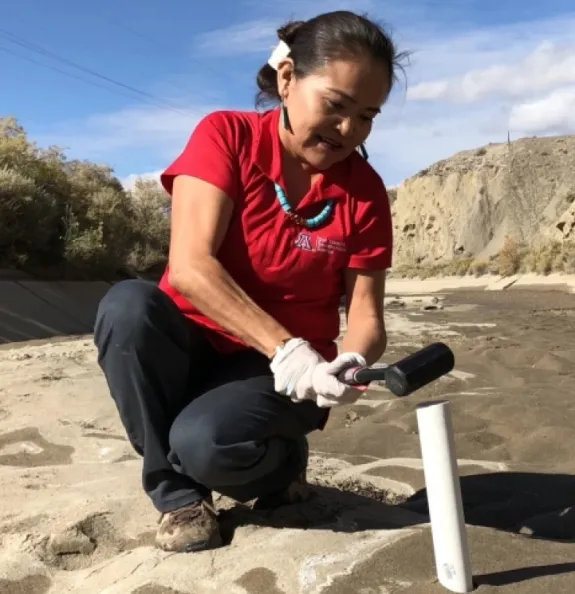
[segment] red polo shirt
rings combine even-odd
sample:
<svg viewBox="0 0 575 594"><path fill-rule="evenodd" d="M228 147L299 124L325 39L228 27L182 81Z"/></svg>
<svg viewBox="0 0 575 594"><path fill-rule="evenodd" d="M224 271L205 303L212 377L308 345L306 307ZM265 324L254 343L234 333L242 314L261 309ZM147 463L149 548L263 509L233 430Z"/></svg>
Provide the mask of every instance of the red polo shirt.
<svg viewBox="0 0 575 594"><path fill-rule="evenodd" d="M185 175L199 178L221 189L233 200L235 206L229 228L217 255L220 262L234 279L258 305L296 336L306 338L327 360L337 356L336 339L339 333L339 304L344 291L344 272L346 268L368 269L385 269L391 266L392 232L390 205L384 183L368 162L356 153L327 170L300 203L296 211L306 218L317 214L317 204L329 199L335 200L334 213L326 225L313 230L298 227L282 210L274 188L274 181L285 189L278 129L280 110L276 109L264 113L223 111L210 114L198 124L181 154L160 177L164 188L171 194L174 176ZM167 269L159 284L186 316L204 328L209 339L219 351L228 353L247 346L203 314L169 284Z"/></svg>

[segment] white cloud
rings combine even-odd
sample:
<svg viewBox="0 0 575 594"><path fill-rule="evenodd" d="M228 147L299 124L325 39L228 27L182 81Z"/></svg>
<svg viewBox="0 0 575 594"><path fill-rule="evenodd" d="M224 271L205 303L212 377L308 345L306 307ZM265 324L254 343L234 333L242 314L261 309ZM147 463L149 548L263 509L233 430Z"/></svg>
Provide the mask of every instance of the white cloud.
<svg viewBox="0 0 575 594"><path fill-rule="evenodd" d="M195 38L193 46L193 51L212 57L236 56L261 52L271 52L277 41L276 31L285 22L289 20L305 20L324 12L347 9L359 12L366 11L374 8L376 0L277 0L273 2L262 4L261 0L249 0L243 3L247 8L253 8L260 17L226 27L202 33Z"/></svg>
<svg viewBox="0 0 575 594"><path fill-rule="evenodd" d="M493 95L507 95L513 97L521 97L567 84L575 83L575 39L572 44L567 46L558 45L550 41L544 41L518 62L510 55L508 64L495 63L485 68L474 69L457 78L420 83L408 90L408 99L416 101L430 101L444 99L456 102L475 102Z"/></svg>
<svg viewBox="0 0 575 594"><path fill-rule="evenodd" d="M400 31L403 42L415 51L412 77L418 82L450 82L459 79L469 72L504 65L516 66L539 46L550 42L559 48L563 47L572 54L575 43L575 14L555 18L516 22L512 24L492 26L487 28L471 28L463 23L459 26L446 22L443 27L436 29L432 20L415 28L408 26Z"/></svg>
<svg viewBox="0 0 575 594"><path fill-rule="evenodd" d="M257 19L217 30L213 30L199 35L195 38L194 51L215 57L271 51L277 40L275 31L278 27L278 22L262 19Z"/></svg>
<svg viewBox="0 0 575 594"><path fill-rule="evenodd" d="M396 183L439 160L448 157L459 151L474 148L492 142L504 142L510 130L513 139L522 136L575 133L575 18L571 17L521 23L509 26L448 34L421 36L417 43L410 43L413 33L406 35L406 45L418 51L408 72L409 85L406 99L398 96L386 107L368 143L375 164L390 183Z"/></svg>
<svg viewBox="0 0 575 594"><path fill-rule="evenodd" d="M518 104L511 109L509 120L511 129L533 134L555 131L561 133L568 130L575 131L575 85L556 90L539 99Z"/></svg>
<svg viewBox="0 0 575 594"><path fill-rule="evenodd" d="M271 10L271 14L281 21L289 19L306 20L323 13L339 10L349 10L359 13L367 12L372 13L377 12L378 0L275 0L275 2L266 3L266 9ZM256 0L252 3L262 8L262 0ZM392 4L398 5L397 0L393 0L387 3L390 8Z"/></svg>
<svg viewBox="0 0 575 594"><path fill-rule="evenodd" d="M449 90L449 83L446 81L435 81L433 82L424 82L408 89L407 98L411 100L428 101L434 101L446 96Z"/></svg>
<svg viewBox="0 0 575 594"><path fill-rule="evenodd" d="M175 156L175 151L181 150L195 126L204 115L220 107L213 105L204 105L198 104L185 112L162 108L132 107L114 112L93 115L81 121L58 122L56 126L46 131L37 138L40 144L56 144L63 147L71 154L80 154L83 158L115 160L111 157L153 147L156 155L164 155Z"/></svg>
<svg viewBox="0 0 575 594"><path fill-rule="evenodd" d="M416 17L417 28L394 25L401 48L416 50L408 75L408 101L402 92L395 93L390 103L384 110L367 144L372 163L390 185L396 185L408 176L458 151L506 140L509 129L513 138L525 135L575 132L575 16L519 23L475 30L464 24L457 28L448 20L439 24L430 19L424 24ZM202 100L186 100L191 105L188 116L166 109L130 108L114 113L95 115L84 121L58 122L39 140L69 147L80 157L103 160L120 169L126 183L133 183L133 175L139 171L155 173L170 162L182 148L197 121L208 112L222 107L206 97ZM198 38L196 47L214 56L214 67L234 68L233 55L261 52L262 64L275 40L275 27L288 18L306 16L300 12L305 0L281 0L274 8L270 3L255 19ZM241 90L226 77L214 76L209 87L215 98L228 94L228 106L235 109L250 108L254 71L244 72L239 65L232 74L247 85ZM373 0L366 0L357 10L364 10ZM312 3L307 10L314 14L318 5ZM335 8L354 3L344 0ZM392 9L399 4L391 0Z"/></svg>
<svg viewBox="0 0 575 594"><path fill-rule="evenodd" d="M149 107L131 107L114 112L95 114L84 120L58 122L40 134L35 134L34 138L40 146L55 145L62 147L70 158L79 158L108 164L113 167L125 188L130 189L138 177L146 179L158 179L160 172L170 164L183 149L197 123L208 113L222 108L221 104L205 105L197 103L185 112L170 109Z"/></svg>
<svg viewBox="0 0 575 594"><path fill-rule="evenodd" d="M120 181L126 190L130 190L134 188L135 184L139 179L144 180L153 180L159 182L163 170L157 170L155 171L137 174L130 174L126 176L121 178Z"/></svg>
<svg viewBox="0 0 575 594"><path fill-rule="evenodd" d="M407 177L441 159L449 157L457 152L481 146L491 142L502 142L506 140L507 130L505 118L498 130L493 131L479 124L489 120L490 110L485 108L478 108L472 111L444 113L428 117L426 121L411 119L405 114L394 121L391 114L373 131L367 144L370 160L388 185L397 185Z"/></svg>

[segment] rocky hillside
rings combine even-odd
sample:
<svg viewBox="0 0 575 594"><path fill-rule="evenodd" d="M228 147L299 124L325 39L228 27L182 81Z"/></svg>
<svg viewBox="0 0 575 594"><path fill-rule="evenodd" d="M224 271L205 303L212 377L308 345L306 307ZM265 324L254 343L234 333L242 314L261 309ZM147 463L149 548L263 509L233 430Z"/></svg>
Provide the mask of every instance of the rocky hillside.
<svg viewBox="0 0 575 594"><path fill-rule="evenodd" d="M397 196L393 203L396 243L395 266L431 265L449 261L458 256L486 259L500 250L507 235L519 243L530 243L551 239L562 240L575 238L575 136L526 138L508 143L492 144L478 149L461 152L446 160L441 161L407 180L397 188Z"/></svg>

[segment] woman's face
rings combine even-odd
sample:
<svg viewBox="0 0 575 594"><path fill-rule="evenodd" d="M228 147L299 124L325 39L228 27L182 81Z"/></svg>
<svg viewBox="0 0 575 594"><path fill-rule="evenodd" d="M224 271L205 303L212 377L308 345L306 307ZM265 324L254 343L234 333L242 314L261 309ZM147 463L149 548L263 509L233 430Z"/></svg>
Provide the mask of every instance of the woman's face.
<svg viewBox="0 0 575 594"><path fill-rule="evenodd" d="M353 60L340 60L327 63L325 67L301 79L294 78L291 62L287 61L280 66L278 73L279 90L287 108L292 133L282 132L282 138L289 152L298 159L318 170L324 170L347 157L368 138L373 125L373 121L390 92L389 75L384 65L369 58L358 58Z"/></svg>

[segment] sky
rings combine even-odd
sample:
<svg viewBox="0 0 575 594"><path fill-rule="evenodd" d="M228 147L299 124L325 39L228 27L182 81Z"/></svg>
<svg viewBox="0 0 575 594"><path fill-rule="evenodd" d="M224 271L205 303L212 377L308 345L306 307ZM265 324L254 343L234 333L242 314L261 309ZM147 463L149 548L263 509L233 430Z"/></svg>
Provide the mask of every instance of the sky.
<svg viewBox="0 0 575 594"><path fill-rule="evenodd" d="M4 3L0 25L0 116L13 115L40 146L59 145L70 158L87 159L112 166L118 176L128 187L137 176L155 177L179 154L197 122L210 111L221 109L254 110L255 76L277 42L276 29L288 19L305 19L328 10L348 9L367 14L385 25L400 49L412 52L410 62L379 117L367 142L370 161L390 188L435 162L456 152L511 138L575 133L575 5L572 0L385 0L217 0L205 3L177 0L161 3L148 0L74 0L19 0Z"/></svg>

